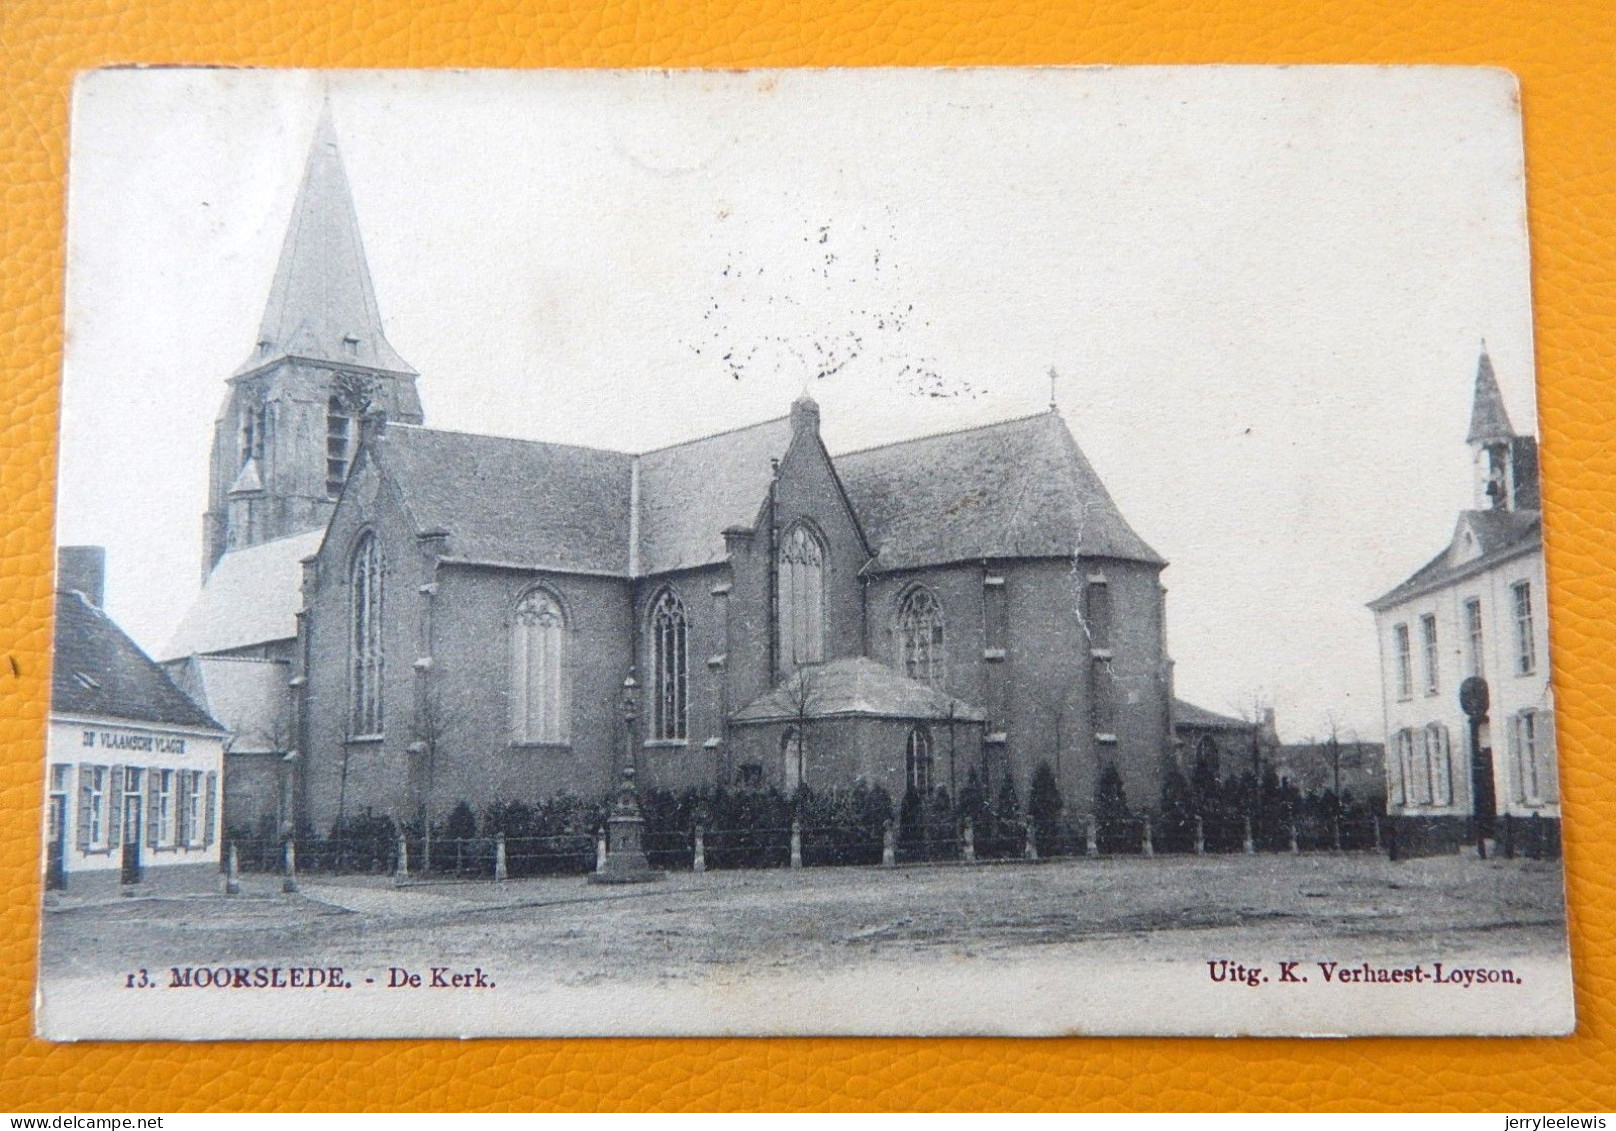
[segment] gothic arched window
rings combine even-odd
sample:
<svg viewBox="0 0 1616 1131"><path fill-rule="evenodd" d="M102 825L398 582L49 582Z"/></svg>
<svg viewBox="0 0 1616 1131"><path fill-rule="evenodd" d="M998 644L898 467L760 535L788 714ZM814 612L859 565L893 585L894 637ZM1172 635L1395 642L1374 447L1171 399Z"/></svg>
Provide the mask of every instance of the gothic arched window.
<svg viewBox="0 0 1616 1131"><path fill-rule="evenodd" d="M650 617L652 654L652 739L662 741L681 741L687 738L688 684L687 622L681 601L672 590L664 590L653 604Z"/></svg>
<svg viewBox="0 0 1616 1131"><path fill-rule="evenodd" d="M906 778L908 789L921 796L928 794L932 788L933 754L933 745L930 733L925 727L916 727L909 731L906 754Z"/></svg>
<svg viewBox="0 0 1616 1131"><path fill-rule="evenodd" d="M359 540L350 565L350 734L354 736L376 736L383 732L382 680L384 665L382 630L383 557L374 535L368 531Z"/></svg>
<svg viewBox="0 0 1616 1131"><path fill-rule="evenodd" d="M909 678L928 683L940 683L945 679L944 628L941 604L931 590L918 585L905 595L899 609L897 627L901 671Z"/></svg>
<svg viewBox="0 0 1616 1131"><path fill-rule="evenodd" d="M513 731L516 742L531 744L560 744L568 741L566 669L566 620L559 603L547 591L536 589L526 592L517 606L513 627Z"/></svg>
<svg viewBox="0 0 1616 1131"><path fill-rule="evenodd" d="M823 658L824 636L824 549L820 541L806 525L799 523L791 528L783 539L778 553L779 635L782 671L790 671L802 664L819 663Z"/></svg>

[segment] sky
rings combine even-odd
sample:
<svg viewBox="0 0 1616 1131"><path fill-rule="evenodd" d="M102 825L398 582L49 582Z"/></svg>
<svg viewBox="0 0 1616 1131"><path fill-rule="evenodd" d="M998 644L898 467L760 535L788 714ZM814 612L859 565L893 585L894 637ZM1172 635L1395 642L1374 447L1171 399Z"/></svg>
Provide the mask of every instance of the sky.
<svg viewBox="0 0 1616 1131"><path fill-rule="evenodd" d="M228 377L251 352L321 101L330 101L388 340L415 367L429 426L639 451L780 415L805 388L820 402L825 440L833 453L1044 410L1052 398L1131 525L1167 560L1169 639L1179 696L1224 714L1271 702L1283 737L1382 737L1374 622L1364 606L1444 548L1472 488L1465 428L1483 338L1518 432L1537 430L1518 87L1506 72L1473 68L1204 68L791 72L344 72L121 69L86 74L75 89L68 199L68 275L57 539L108 547L107 611L149 650L166 642L199 587L209 443Z"/></svg>

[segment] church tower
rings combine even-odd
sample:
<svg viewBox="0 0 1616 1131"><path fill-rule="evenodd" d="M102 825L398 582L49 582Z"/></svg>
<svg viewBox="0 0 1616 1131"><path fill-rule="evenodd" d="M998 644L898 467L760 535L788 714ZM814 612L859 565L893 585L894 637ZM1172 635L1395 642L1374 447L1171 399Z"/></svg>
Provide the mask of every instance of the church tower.
<svg viewBox="0 0 1616 1131"><path fill-rule="evenodd" d="M208 506L204 521L204 579L225 552L322 527L329 519L357 449L361 420L374 415L417 425L423 420L414 370L385 340L355 212L328 105L317 127L287 230L254 350L228 381L229 391L215 425Z"/></svg>
<svg viewBox="0 0 1616 1131"><path fill-rule="evenodd" d="M1516 435L1508 416L1490 357L1483 341L1477 371L1471 420L1466 442L1472 447L1474 468L1474 510L1535 510L1540 508L1536 444L1535 437Z"/></svg>

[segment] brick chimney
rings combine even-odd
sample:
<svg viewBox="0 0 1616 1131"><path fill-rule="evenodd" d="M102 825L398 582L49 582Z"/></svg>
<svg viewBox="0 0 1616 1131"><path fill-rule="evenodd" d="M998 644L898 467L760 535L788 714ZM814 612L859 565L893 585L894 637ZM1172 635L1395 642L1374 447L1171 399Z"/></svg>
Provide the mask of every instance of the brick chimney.
<svg viewBox="0 0 1616 1131"><path fill-rule="evenodd" d="M106 556L104 547L90 545L62 546L58 548L57 590L80 592L91 605L100 608L104 603L105 560Z"/></svg>

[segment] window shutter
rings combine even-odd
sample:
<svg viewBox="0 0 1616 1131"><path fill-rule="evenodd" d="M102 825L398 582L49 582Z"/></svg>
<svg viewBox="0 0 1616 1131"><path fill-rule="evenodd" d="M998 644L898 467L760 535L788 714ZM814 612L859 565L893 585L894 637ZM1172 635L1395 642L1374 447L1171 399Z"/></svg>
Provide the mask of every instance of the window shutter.
<svg viewBox="0 0 1616 1131"><path fill-rule="evenodd" d="M205 813L204 818L203 841L204 846L211 846L215 839L215 827L217 812L217 788L218 776L217 772L208 772L205 777Z"/></svg>
<svg viewBox="0 0 1616 1131"><path fill-rule="evenodd" d="M82 852L90 848L90 806L92 767L88 764L81 763L78 768L79 778L79 797L77 825L75 839L78 849Z"/></svg>
<svg viewBox="0 0 1616 1131"><path fill-rule="evenodd" d="M124 789L125 768L121 765L114 765L109 775L109 782L105 807L105 823L107 831L107 844L115 848L121 845L122 798Z"/></svg>
<svg viewBox="0 0 1616 1131"><path fill-rule="evenodd" d="M189 812L190 774L187 770L175 771L174 810L175 844L179 846L189 845L191 836Z"/></svg>
<svg viewBox="0 0 1616 1131"><path fill-rule="evenodd" d="M159 843L159 791L162 770L153 766L146 771L147 786L145 829L147 846L155 848Z"/></svg>
<svg viewBox="0 0 1616 1131"><path fill-rule="evenodd" d="M1538 780L1543 799L1546 803L1559 803L1557 759L1557 747L1553 712L1546 710L1537 713L1536 720L1538 725L1537 744L1537 756L1539 760Z"/></svg>
<svg viewBox="0 0 1616 1131"><path fill-rule="evenodd" d="M1387 758L1385 762L1385 770L1387 779L1388 793L1392 804L1400 806L1405 805L1405 797L1400 758L1397 754L1395 740L1393 746L1393 756Z"/></svg>

